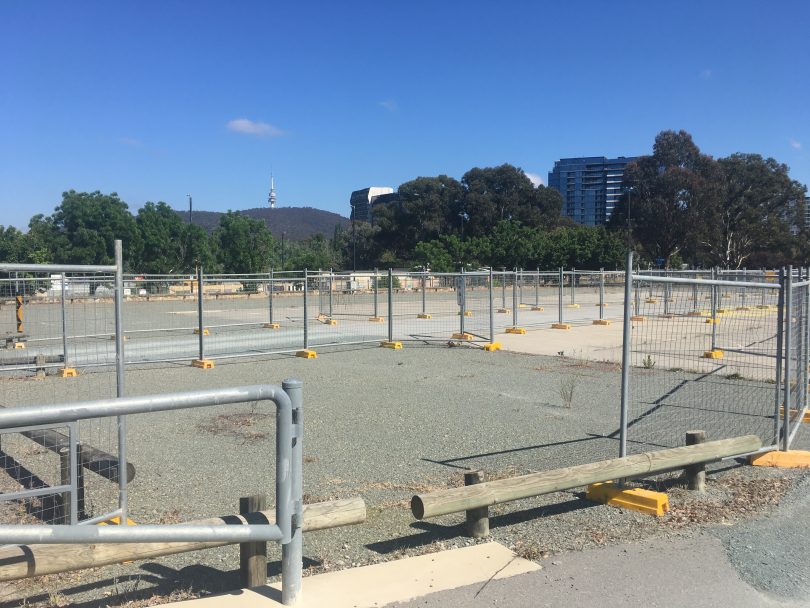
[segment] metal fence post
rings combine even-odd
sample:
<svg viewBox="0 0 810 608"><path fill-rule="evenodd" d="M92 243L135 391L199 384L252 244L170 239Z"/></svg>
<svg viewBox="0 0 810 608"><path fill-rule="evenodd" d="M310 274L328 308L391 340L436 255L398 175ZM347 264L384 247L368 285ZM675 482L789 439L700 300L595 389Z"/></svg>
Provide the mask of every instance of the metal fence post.
<svg viewBox="0 0 810 608"><path fill-rule="evenodd" d="M781 400L783 361L784 327L785 280L784 272L784 268L779 270L779 289L777 299L777 324L776 347L776 358L774 392L774 438L777 445L781 447L780 428L780 422L783 414L780 410L782 405Z"/></svg>
<svg viewBox="0 0 810 608"><path fill-rule="evenodd" d="M605 273L604 268L600 268L600 274L599 297L599 319L602 320L604 319L605 295Z"/></svg>
<svg viewBox="0 0 810 608"><path fill-rule="evenodd" d="M393 272L390 267L388 270L388 342L393 344Z"/></svg>
<svg viewBox="0 0 810 608"><path fill-rule="evenodd" d="M632 295L632 274L633 252L629 250L626 260L624 306L622 364L620 417L620 442L619 457L625 457L627 450L627 432L629 397L629 384L631 335L630 302Z"/></svg>
<svg viewBox="0 0 810 608"><path fill-rule="evenodd" d="M713 352L716 348L716 344L717 312L718 307L717 304L717 299L718 293L716 284L712 283L711 290L711 317L712 321L711 330L711 349ZM715 266L711 270L711 280L715 281L717 277L717 270Z"/></svg>
<svg viewBox="0 0 810 608"><path fill-rule="evenodd" d="M669 302L671 298L671 285L668 283L664 283L664 315L668 315L670 312ZM664 270L664 279L670 276L669 270Z"/></svg>
<svg viewBox="0 0 810 608"><path fill-rule="evenodd" d="M421 284L422 282L421 297L422 310L421 313L422 315L426 315L426 290L427 270L423 274Z"/></svg>
<svg viewBox="0 0 810 608"><path fill-rule="evenodd" d="M199 348L199 360L202 361L205 359L204 352L204 335L205 331L203 323L204 312L203 295L204 291L203 274L203 269L202 264L197 266L198 311L198 326Z"/></svg>
<svg viewBox="0 0 810 608"><path fill-rule="evenodd" d="M62 272L61 289L61 315L62 335L63 357L63 367L66 369L70 367L69 362L68 350L67 331L66 308L66 273Z"/></svg>
<svg viewBox="0 0 810 608"><path fill-rule="evenodd" d="M303 296L303 348L305 351L309 349L308 336L308 269L304 268Z"/></svg>
<svg viewBox="0 0 810 608"><path fill-rule="evenodd" d="M571 299L571 305L573 305L577 302L575 301L576 279L576 270L572 266L571 275L571 283L570 287L571 287L570 293Z"/></svg>
<svg viewBox="0 0 810 608"><path fill-rule="evenodd" d="M535 308L539 308L539 299L540 279L540 270L538 266L535 281Z"/></svg>
<svg viewBox="0 0 810 608"><path fill-rule="evenodd" d="M269 271L268 295L269 317L269 323L272 325L274 322L273 299L274 285L274 271L272 266Z"/></svg>
<svg viewBox="0 0 810 608"><path fill-rule="evenodd" d="M489 332L490 344L494 344L494 314L493 281L493 270L491 266L489 269L489 287L488 291L489 303Z"/></svg>
<svg viewBox="0 0 810 608"><path fill-rule="evenodd" d="M373 316L375 319L379 319L378 306L378 269L374 267L373 282Z"/></svg>
<svg viewBox="0 0 810 608"><path fill-rule="evenodd" d="M328 297L329 309L329 318L331 319L333 315L333 293L334 273L332 268L330 268L329 281L328 285L329 287Z"/></svg>
<svg viewBox="0 0 810 608"><path fill-rule="evenodd" d="M804 374L804 380L802 384L803 390L804 407L803 410L806 410L808 405L808 390L810 390L810 362L810 286L803 287L804 309L804 321L805 325L803 338L805 346L804 355L801 363ZM810 280L810 267L805 270L805 280Z"/></svg>
<svg viewBox="0 0 810 608"><path fill-rule="evenodd" d="M559 278L558 301L558 322L563 325L563 301L564 279L564 271L563 267L559 267Z"/></svg>
<svg viewBox="0 0 810 608"><path fill-rule="evenodd" d="M501 308L505 311L506 307L506 303L505 297L506 287L505 283L506 279L505 267L502 267L501 276L501 294L502 304Z"/></svg>
<svg viewBox="0 0 810 608"><path fill-rule="evenodd" d="M303 561L303 452L302 448L303 432L303 408L302 385L301 381L289 379L283 381L282 387L289 397L292 405L292 420L293 426L290 471L292 510L291 541L282 545L282 605L293 605L299 599L301 592Z"/></svg>
<svg viewBox="0 0 810 608"><path fill-rule="evenodd" d="M517 266L514 271L514 277L513 282L515 286L513 289L513 300L512 304L513 308L513 322L512 326L516 328L518 325L518 309L519 305L518 296L518 284L519 278Z"/></svg>
<svg viewBox="0 0 810 608"><path fill-rule="evenodd" d="M792 287L793 281L793 267L789 266L787 271L785 297L785 325L784 348L785 352L784 359L785 363L784 384L784 402L783 406L784 410L783 423L783 450L788 451L790 444L790 417L791 395L791 383L792 379L791 370L791 362L793 358L792 322L793 306L792 297L793 291Z"/></svg>
<svg viewBox="0 0 810 608"><path fill-rule="evenodd" d="M459 333L463 336L465 333L465 321L464 323L466 308L466 281L464 272L464 268L462 265L460 275L459 296L460 310L459 314L460 322L459 326L460 328Z"/></svg>
<svg viewBox="0 0 810 608"><path fill-rule="evenodd" d="M125 378L124 369L125 363L123 325L123 263L122 240L115 240L114 249L116 270L115 277L115 328L116 362L116 396L120 398L125 396ZM117 425L119 485L119 508L121 512L121 525L127 525L128 503L127 475L120 472L127 470L127 425L126 416L117 416ZM71 433L72 465L75 469L75 460L76 440L75 433ZM75 495L72 500L76 499Z"/></svg>

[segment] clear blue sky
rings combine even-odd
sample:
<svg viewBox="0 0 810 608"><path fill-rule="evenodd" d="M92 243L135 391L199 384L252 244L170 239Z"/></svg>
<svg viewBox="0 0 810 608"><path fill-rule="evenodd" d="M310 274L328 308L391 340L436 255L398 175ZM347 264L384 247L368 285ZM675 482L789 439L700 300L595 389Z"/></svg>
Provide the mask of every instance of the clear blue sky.
<svg viewBox="0 0 810 608"><path fill-rule="evenodd" d="M0 5L0 224L24 227L33 213L51 213L65 190L118 192L134 211L151 199L184 209L187 193L193 193L195 208L211 210L240 209L266 205L271 166L275 174L280 206L308 205L348 214L349 191L371 185L394 187L417 176L447 174L458 178L471 167L511 163L543 178L559 157L586 155L631 155L649 153L656 133L664 129L687 129L703 151L716 157L737 151L756 152L788 164L795 180L810 183L810 4L803 0L780 2L482 2L380 1L368 2L48 1L30 2L5 0Z"/></svg>

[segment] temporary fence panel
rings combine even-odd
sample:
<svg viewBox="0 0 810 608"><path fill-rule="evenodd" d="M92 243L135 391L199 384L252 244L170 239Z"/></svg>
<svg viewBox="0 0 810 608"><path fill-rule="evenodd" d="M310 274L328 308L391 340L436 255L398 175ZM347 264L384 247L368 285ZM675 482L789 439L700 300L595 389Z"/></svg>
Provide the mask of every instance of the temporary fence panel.
<svg viewBox="0 0 810 608"><path fill-rule="evenodd" d="M777 308L769 305L749 306L742 301L774 301L779 291L778 285L748 282L737 285L727 281L704 279L698 276L684 277L633 275L632 291L624 305L631 311L627 368L629 391L626 401L626 433L628 454L681 445L688 430L703 429L712 440L750 434L758 435L766 447L777 443L777 418L775 394L779 362L779 316Z"/></svg>
<svg viewBox="0 0 810 608"><path fill-rule="evenodd" d="M0 412L26 405L84 401L123 394L123 335L116 331L121 325L123 278L121 271L120 242L116 242L117 264L113 266L0 265L0 289L3 293L0 308L0 323L7 346L0 353ZM119 460L125 458L125 420L104 419L46 428L31 427L5 430L0 437L0 463L5 473L0 480L0 522L37 521L52 523L93 519L114 514L126 499L120 491ZM72 461L81 462L79 484L70 480L68 465Z"/></svg>

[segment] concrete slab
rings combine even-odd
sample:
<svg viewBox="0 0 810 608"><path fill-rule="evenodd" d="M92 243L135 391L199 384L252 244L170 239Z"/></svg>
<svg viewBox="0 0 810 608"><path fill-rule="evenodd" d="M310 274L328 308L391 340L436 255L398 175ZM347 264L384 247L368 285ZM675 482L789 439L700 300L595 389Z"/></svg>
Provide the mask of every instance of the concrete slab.
<svg viewBox="0 0 810 608"><path fill-rule="evenodd" d="M622 348L623 324L619 321L609 326L573 325L570 330L564 332L545 329L530 331L521 336L507 334L498 337L505 350L522 353L555 356L562 352L568 357L597 361L621 362Z"/></svg>
<svg viewBox="0 0 810 608"><path fill-rule="evenodd" d="M529 573L542 569L538 564L518 557L505 547L497 543L487 543L478 545L357 568L328 573L304 578L300 608L316 607L347 608L377 607L396 602L403 602L434 593ZM171 604L177 608L235 608L281 606L280 583L250 590L239 590L226 594Z"/></svg>

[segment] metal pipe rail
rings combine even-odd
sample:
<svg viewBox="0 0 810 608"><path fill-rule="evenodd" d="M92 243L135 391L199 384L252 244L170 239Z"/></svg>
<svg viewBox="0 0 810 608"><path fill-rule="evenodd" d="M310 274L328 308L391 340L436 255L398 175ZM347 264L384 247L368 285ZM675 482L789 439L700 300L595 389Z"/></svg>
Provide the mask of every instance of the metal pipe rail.
<svg viewBox="0 0 810 608"><path fill-rule="evenodd" d="M116 265L70 265L48 264L29 264L7 263L0 263L0 272L16 272L57 273L70 273L79 272L94 273L107 272L114 273L118 270Z"/></svg>
<svg viewBox="0 0 810 608"><path fill-rule="evenodd" d="M697 279L666 277L645 275L633 274L631 279L635 281L653 283L666 283L696 285L711 285L733 287L748 287L778 290L780 287L778 283L762 283L742 281L732 281L713 279Z"/></svg>
<svg viewBox="0 0 810 608"><path fill-rule="evenodd" d="M285 380L281 387L270 385L258 385L148 396L128 397L87 402L37 406L23 406L0 411L0 429L9 430L19 427L73 423L84 419L156 412L258 401L272 401L276 406L276 523L226 526L203 525L73 526L19 525L0 525L0 544L69 543L73 544L167 542L223 542L276 541L282 545L282 604L292 604L299 594L302 574L301 547L301 528L303 520L302 483L302 383L297 380ZM76 461L71 455L71 477L76 475Z"/></svg>

